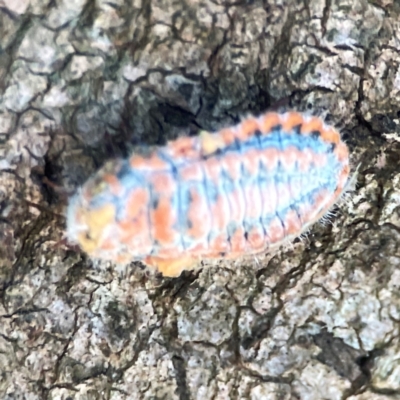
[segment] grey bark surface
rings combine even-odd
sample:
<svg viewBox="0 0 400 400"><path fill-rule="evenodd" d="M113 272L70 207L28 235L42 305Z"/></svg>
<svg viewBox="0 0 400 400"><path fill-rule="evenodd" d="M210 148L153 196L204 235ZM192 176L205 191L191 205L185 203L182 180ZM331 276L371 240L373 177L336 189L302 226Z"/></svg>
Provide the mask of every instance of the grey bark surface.
<svg viewBox="0 0 400 400"><path fill-rule="evenodd" d="M400 188L400 4L395 0L269 0L263 1L183 0L72 0L0 0L0 399L321 399L382 400L400 397L400 292L400 221L399 214ZM64 241L66 197L61 191L73 192L108 159L127 156L135 145L157 144L202 129L215 130L268 109L294 109L320 115L340 129L352 152L352 166L360 165L355 193L339 205L330 223L315 225L307 237L257 262L224 262L187 273L176 279L163 279L136 264L124 269L91 260Z"/></svg>

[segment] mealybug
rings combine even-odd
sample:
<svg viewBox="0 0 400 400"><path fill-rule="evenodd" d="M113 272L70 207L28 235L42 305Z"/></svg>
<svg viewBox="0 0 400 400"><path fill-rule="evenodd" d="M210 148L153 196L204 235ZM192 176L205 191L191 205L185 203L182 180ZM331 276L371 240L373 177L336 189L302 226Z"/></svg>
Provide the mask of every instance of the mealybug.
<svg viewBox="0 0 400 400"><path fill-rule="evenodd" d="M67 236L70 242L79 244L84 251L94 258L124 263L136 260L155 267L166 276L176 276L202 259L235 258L263 252L297 236L327 213L344 192L349 181L349 151L336 130L326 125L317 117L306 117L294 111L285 114L267 113L257 118L250 118L235 126L224 129L214 134L203 132L197 137L181 137L163 147L155 147L135 152L129 159L109 162L88 181L70 201L67 218Z"/></svg>

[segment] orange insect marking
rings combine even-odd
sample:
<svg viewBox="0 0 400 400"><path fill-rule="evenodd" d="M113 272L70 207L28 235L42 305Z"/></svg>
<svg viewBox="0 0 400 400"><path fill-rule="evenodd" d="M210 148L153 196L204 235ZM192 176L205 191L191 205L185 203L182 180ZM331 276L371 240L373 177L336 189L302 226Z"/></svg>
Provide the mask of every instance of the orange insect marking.
<svg viewBox="0 0 400 400"><path fill-rule="evenodd" d="M156 257L147 257L144 261L145 264L155 267L166 277L176 277L180 275L183 270L190 270L194 268L199 261L191 256L183 256L173 259L164 259Z"/></svg>
<svg viewBox="0 0 400 400"><path fill-rule="evenodd" d="M102 240L104 229L115 221L115 207L111 204L107 204L100 208L88 211L88 210L82 212L77 216L79 223L86 225L86 229L78 235L80 245L84 251L90 254L94 252L99 247L102 245Z"/></svg>
<svg viewBox="0 0 400 400"><path fill-rule="evenodd" d="M280 115L276 113L268 113L258 118L260 130L263 134L269 134L271 133L271 129L276 126L281 124L282 122Z"/></svg>
<svg viewBox="0 0 400 400"><path fill-rule="evenodd" d="M339 132L334 129L330 127L326 128L328 129L322 129L321 132L321 138L325 141L330 143L339 144L340 140L341 140Z"/></svg>
<svg viewBox="0 0 400 400"><path fill-rule="evenodd" d="M282 124L282 130L289 133L293 131L293 128L300 125L304 122L304 118L303 117L300 113L294 112L288 112L283 119Z"/></svg>
<svg viewBox="0 0 400 400"><path fill-rule="evenodd" d="M320 118L314 117L313 117L308 120L305 120L301 127L301 133L304 134L309 134L315 131L317 131L321 133L323 129L323 123Z"/></svg>
<svg viewBox="0 0 400 400"><path fill-rule="evenodd" d="M252 118L244 120L240 125L239 124L236 130L236 136L239 140L243 141L247 141L248 140L255 135L255 132L259 130L259 125L256 119Z"/></svg>
<svg viewBox="0 0 400 400"><path fill-rule="evenodd" d="M174 141L169 142L167 148L169 153L172 157L181 158L181 157L186 158L194 158L198 157L199 147L199 139L196 137L180 137Z"/></svg>

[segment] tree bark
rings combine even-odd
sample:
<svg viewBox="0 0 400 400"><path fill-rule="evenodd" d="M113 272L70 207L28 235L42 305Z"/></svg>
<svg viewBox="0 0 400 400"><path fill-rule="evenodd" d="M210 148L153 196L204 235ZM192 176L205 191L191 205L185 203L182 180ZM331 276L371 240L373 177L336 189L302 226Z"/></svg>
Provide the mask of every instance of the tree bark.
<svg viewBox="0 0 400 400"><path fill-rule="evenodd" d="M346 399L357 400L398 398L400 394L399 334L400 238L399 201L400 197L399 128L400 92L400 7L394 0L268 0L264 1L194 0L70 1L0 0L0 397L6 399ZM339 205L330 223L315 225L307 236L257 262L223 262L184 274L176 279L165 279L142 268L138 263L125 269L93 261L64 241L66 193L72 193L108 159L127 156L136 145L162 144L179 135L192 134L201 129L212 131L238 122L242 116L268 111L293 109L322 116L340 129L351 150L353 170L358 166L356 191Z"/></svg>

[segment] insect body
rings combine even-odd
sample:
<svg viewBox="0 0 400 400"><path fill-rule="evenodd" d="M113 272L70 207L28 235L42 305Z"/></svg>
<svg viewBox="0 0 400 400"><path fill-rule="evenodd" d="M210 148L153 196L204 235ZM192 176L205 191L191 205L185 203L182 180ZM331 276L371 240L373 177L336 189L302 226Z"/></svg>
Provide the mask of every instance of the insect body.
<svg viewBox="0 0 400 400"><path fill-rule="evenodd" d="M69 204L67 225L67 235L70 241L79 244L84 251L95 258L120 262L138 260L155 267L166 276L176 276L202 259L233 258L260 253L299 235L329 211L345 190L349 179L349 155L347 147L336 130L323 124L318 117L307 118L298 113L292 112L286 114L268 113L256 118L249 118L236 126L224 129L214 134L203 132L197 137L182 137L164 146L136 152L127 160L119 160L108 163L78 191Z"/></svg>

